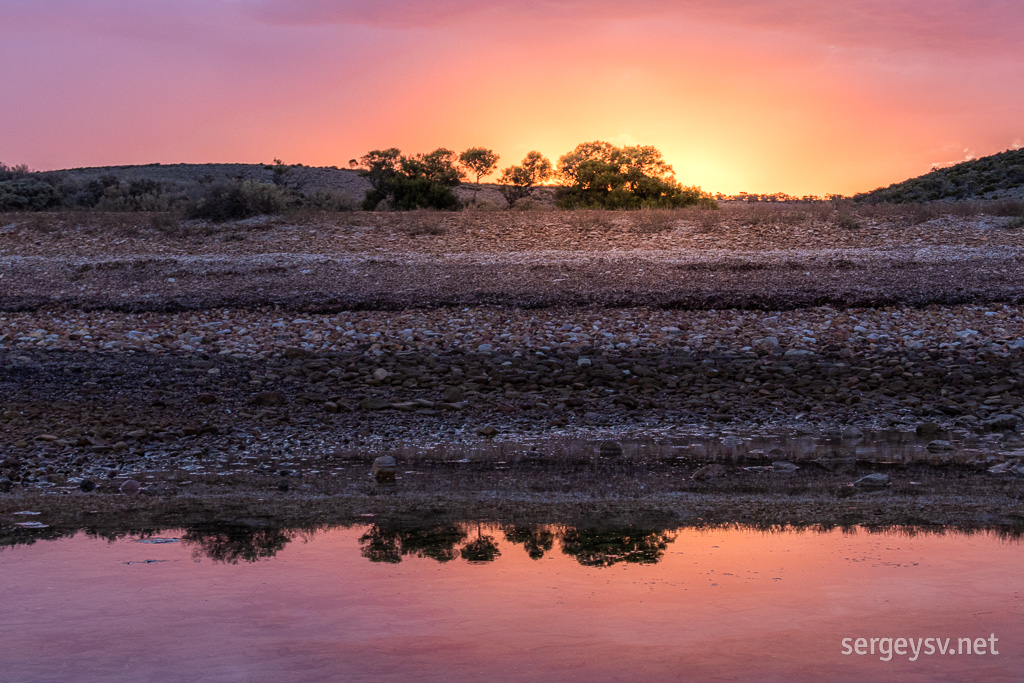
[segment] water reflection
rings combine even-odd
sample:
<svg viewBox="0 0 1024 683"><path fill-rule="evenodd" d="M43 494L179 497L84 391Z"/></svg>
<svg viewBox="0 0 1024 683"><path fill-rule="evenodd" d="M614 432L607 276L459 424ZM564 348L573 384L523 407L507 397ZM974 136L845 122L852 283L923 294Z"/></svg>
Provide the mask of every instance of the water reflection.
<svg viewBox="0 0 1024 683"><path fill-rule="evenodd" d="M256 527L239 524L203 526L188 528L181 537L182 542L194 546L194 556L204 556L217 562L236 565L240 562L253 562L274 557L300 533L297 531L271 527Z"/></svg>
<svg viewBox="0 0 1024 683"><path fill-rule="evenodd" d="M648 531L632 529L616 530L574 529L566 529L561 538L562 553L572 557L583 566L606 567L619 563L642 564L656 564L662 557L668 545L674 538L673 534L663 531Z"/></svg>
<svg viewBox="0 0 1024 683"><path fill-rule="evenodd" d="M68 530L28 547L12 547L16 531L5 537L0 562L7 590L0 630L4 680L531 680L672 680L845 681L1019 680L1024 661L1016 638L1024 612L1019 593L1020 543L1003 540L1015 534L953 532L942 528L842 528L658 527L652 524L590 525L496 524L437 519L403 522L381 519L346 526L270 527L261 519L235 519L229 524L121 532ZM844 656L841 644L846 637L999 638L999 656L895 658Z"/></svg>
<svg viewBox="0 0 1024 683"><path fill-rule="evenodd" d="M522 545L531 559L536 560L542 559L554 546L555 536L554 532L545 527L521 525L505 525L503 529L504 534L509 543Z"/></svg>
<svg viewBox="0 0 1024 683"><path fill-rule="evenodd" d="M273 558L294 541L308 542L318 535L336 529L358 529L359 555L373 563L397 564L410 557L446 564L460 559L471 564L491 563L503 555L503 545L520 546L529 559L538 560L557 554L570 558L585 567L609 567L621 564L653 565L662 560L667 548L683 529L647 528L630 525L617 527L511 524L486 524L479 522L441 522L429 524L393 521L383 521L365 525L325 525L296 528L283 528L249 520L227 523L212 523L190 526L180 530L180 542L191 549L193 556L225 564L254 563ZM1024 533L1022 529L955 529L931 526L882 526L876 527L817 525L804 527L741 525L725 525L705 528L747 530L783 534L792 532L826 534L837 530L845 534L864 533L908 537L934 535L959 535L990 534L1001 539L1018 541ZM86 536L112 542L124 538L135 538L140 541L166 536L174 530L145 528L120 531L80 529L62 530L50 528L33 532L20 530L0 534L0 549L69 537L84 530Z"/></svg>
<svg viewBox="0 0 1024 683"><path fill-rule="evenodd" d="M403 556L412 556L434 560L440 563L450 562L458 557L460 553L456 548L467 536L466 531L459 526L452 524L441 524L424 527L403 527L388 523L370 525L366 532L359 539L361 554L372 562L397 563L402 561Z"/></svg>

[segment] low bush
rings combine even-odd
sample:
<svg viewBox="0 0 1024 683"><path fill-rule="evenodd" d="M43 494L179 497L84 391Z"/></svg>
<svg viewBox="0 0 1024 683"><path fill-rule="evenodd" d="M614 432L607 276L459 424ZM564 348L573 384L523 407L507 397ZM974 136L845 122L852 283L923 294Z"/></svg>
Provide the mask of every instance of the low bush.
<svg viewBox="0 0 1024 683"><path fill-rule="evenodd" d="M993 202L988 212L995 216L1016 217L1024 217L1024 201L1016 199L1006 198Z"/></svg>
<svg viewBox="0 0 1024 683"><path fill-rule="evenodd" d="M22 176L0 181L0 211L40 211L59 206L61 202L61 196L55 187L51 184L30 176Z"/></svg>
<svg viewBox="0 0 1024 683"><path fill-rule="evenodd" d="M258 215L280 213L290 206L289 198L280 186L250 180L215 183L207 186L203 192L189 203L185 212L188 217L219 222L242 219Z"/></svg>

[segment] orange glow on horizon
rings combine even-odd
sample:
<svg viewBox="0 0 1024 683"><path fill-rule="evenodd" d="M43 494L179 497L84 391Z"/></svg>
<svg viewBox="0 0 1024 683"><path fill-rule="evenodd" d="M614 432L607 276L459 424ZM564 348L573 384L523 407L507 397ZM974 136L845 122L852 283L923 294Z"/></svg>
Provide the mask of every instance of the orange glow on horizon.
<svg viewBox="0 0 1024 683"><path fill-rule="evenodd" d="M371 149L396 146L408 153L485 145L499 153L504 168L536 148L553 161L586 140L652 145L661 150L680 182L714 193L853 194L925 173L933 166L998 152L1022 144L1024 91L1005 84L1024 82L1024 57L1015 38L1024 26L1024 4L998 0L982 8L957 0L939 6L920 0L888 4L865 0L825 7L811 0L770 0L760 3L645 0L627 10L604 0L527 0L515 11L500 3L449 0L436 6L389 0L374 4L296 0L181 1L172 7L152 2L45 0L30 5L0 1L0 38L13 58L0 67L0 89L16 95L17 105L0 109L0 161L41 169L147 163L266 162L277 156L291 163L342 167Z"/></svg>

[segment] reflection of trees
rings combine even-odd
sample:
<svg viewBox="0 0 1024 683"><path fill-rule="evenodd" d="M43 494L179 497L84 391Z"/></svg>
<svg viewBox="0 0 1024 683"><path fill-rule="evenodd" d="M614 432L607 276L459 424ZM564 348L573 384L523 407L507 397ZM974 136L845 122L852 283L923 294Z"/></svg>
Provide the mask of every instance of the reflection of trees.
<svg viewBox="0 0 1024 683"><path fill-rule="evenodd" d="M674 534L667 531L642 530L633 528L604 530L571 528L565 530L561 538L562 549L565 554L575 558L581 565L605 567L620 563L655 564L660 560L667 546L674 538Z"/></svg>
<svg viewBox="0 0 1024 683"><path fill-rule="evenodd" d="M362 555L372 562L391 563L401 563L401 550L399 534L396 530L373 524L359 539Z"/></svg>
<svg viewBox="0 0 1024 683"><path fill-rule="evenodd" d="M399 563L403 556L411 555L422 558L428 558L442 563L450 561L459 556L456 546L466 538L466 533L456 525L442 524L424 527L402 527L386 524L373 524L360 538L361 554L372 562Z"/></svg>
<svg viewBox="0 0 1024 683"><path fill-rule="evenodd" d="M554 533L543 527L515 525L510 525L503 528L506 538L510 543L523 545L530 557L535 560L541 559L545 553L553 548L554 540Z"/></svg>
<svg viewBox="0 0 1024 683"><path fill-rule="evenodd" d="M240 561L251 562L272 558L286 546L296 535L297 531L277 528L255 527L244 525L218 525L213 527L194 527L186 530L182 537L182 542L197 545L195 554L202 554L217 562L236 564Z"/></svg>
<svg viewBox="0 0 1024 683"><path fill-rule="evenodd" d="M461 550L461 557L471 563L484 563L493 561L501 554L495 539L491 536L482 534L481 526L478 522L477 529L477 538L465 544Z"/></svg>

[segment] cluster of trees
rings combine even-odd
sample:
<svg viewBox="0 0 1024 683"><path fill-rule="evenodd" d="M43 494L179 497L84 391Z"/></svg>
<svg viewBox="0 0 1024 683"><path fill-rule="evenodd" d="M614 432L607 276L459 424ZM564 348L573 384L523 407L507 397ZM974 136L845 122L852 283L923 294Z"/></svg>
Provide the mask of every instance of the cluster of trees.
<svg viewBox="0 0 1024 683"><path fill-rule="evenodd" d="M558 192L558 204L564 208L606 208L611 209L674 208L692 205L715 206L715 200L697 187L684 187L675 180L673 169L663 158L661 152L651 146L632 146L618 147L606 142L596 141L578 145L574 150L560 157L557 170L565 185Z"/></svg>
<svg viewBox="0 0 1024 683"><path fill-rule="evenodd" d="M149 179L126 179L110 174L79 181L58 173L32 173L26 168L0 165L0 211L38 211L56 208L93 209L104 211L176 211L190 217L221 221L302 208L341 210L353 208L339 192L306 188L295 167L278 159L264 168L271 176L253 177L251 173L230 178L159 182ZM534 193L538 187L553 180L560 184L554 191L558 205L565 208L639 209L694 205L715 206L715 199L697 187L684 187L676 181L672 169L656 148L648 146L617 147L605 141L586 142L558 159L557 167L540 152L530 151L520 163L502 168L497 179L497 187L509 210ZM453 190L468 178L476 183L470 204L476 204L481 179L498 172L499 155L484 147L472 147L459 154L445 148L408 156L396 148L373 150L350 163L371 185L361 205L366 210L460 209L463 205Z"/></svg>
<svg viewBox="0 0 1024 683"><path fill-rule="evenodd" d="M492 150L475 146L459 154L441 147L429 153L406 156L397 148L370 151L354 164L373 187L366 194L363 204L364 210L375 210L384 203L392 210L408 210L420 208L455 210L463 206L452 190L470 175L480 184L481 179L495 171L500 157ZM551 162L536 151L529 153L520 166L512 166L503 170L501 176L502 193L510 209L519 200L529 196L537 185L549 179L552 173ZM472 202L476 202L477 187Z"/></svg>
<svg viewBox="0 0 1024 683"><path fill-rule="evenodd" d="M557 202L562 208L605 208L612 209L673 208L693 205L716 206L714 198L697 187L684 187L675 180L673 169L653 146L618 147L606 142L596 141L578 145L575 149L559 158L557 169L540 152L530 151L520 164L503 168L497 183L509 209L533 193L536 187L554 178L564 183L556 192ZM365 210L374 210L384 205L393 210L424 208L452 210L460 207L460 203L452 190L471 174L477 183L497 169L499 156L490 149L475 147L458 154L442 147L427 154L404 156L398 148L370 151L358 161L351 162L372 185L362 205ZM476 202L477 187L474 191L472 203Z"/></svg>
<svg viewBox="0 0 1024 683"><path fill-rule="evenodd" d="M735 195L726 195L718 192L714 197L719 201L741 201L751 203L789 203L798 202L811 203L829 201L838 201L844 199L842 194L811 195L796 196L781 192L760 194L754 193L741 192Z"/></svg>

